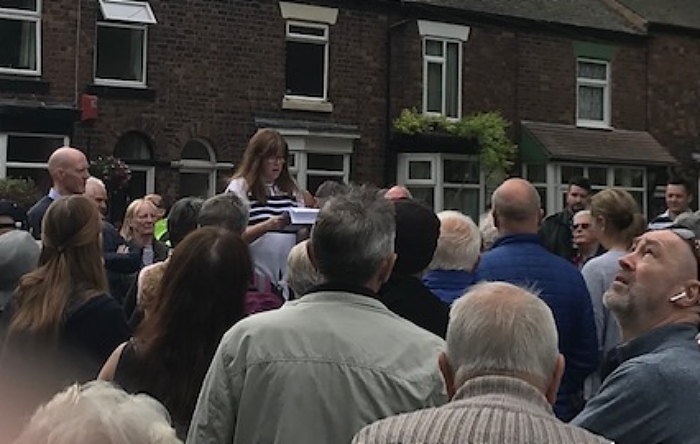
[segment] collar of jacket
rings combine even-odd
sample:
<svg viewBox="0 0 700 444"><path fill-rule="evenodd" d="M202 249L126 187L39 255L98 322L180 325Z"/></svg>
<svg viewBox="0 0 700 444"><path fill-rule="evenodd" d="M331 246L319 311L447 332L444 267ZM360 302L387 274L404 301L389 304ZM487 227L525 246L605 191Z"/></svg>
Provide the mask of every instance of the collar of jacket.
<svg viewBox="0 0 700 444"><path fill-rule="evenodd" d="M499 246L516 243L535 243L542 246L542 241L538 234L534 233L516 233L502 236L496 240L492 247L494 249Z"/></svg>

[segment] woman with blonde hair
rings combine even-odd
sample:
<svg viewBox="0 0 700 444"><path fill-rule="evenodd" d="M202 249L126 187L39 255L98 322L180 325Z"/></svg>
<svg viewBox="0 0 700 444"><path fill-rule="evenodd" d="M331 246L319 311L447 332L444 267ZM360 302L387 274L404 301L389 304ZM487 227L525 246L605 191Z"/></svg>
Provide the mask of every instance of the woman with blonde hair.
<svg viewBox="0 0 700 444"><path fill-rule="evenodd" d="M100 215L97 208L90 199L80 194L58 198L48 209L42 223L42 239L43 245L38 268L22 277L15 293L15 299L4 314L8 326L0 363L0 391L5 399L13 399L13 411L20 413L30 411L64 387L76 381L88 381L96 376L102 363L116 346L128 338L130 333L121 307L107 292L107 283L102 259ZM0 417L7 418L6 412L1 412Z"/></svg>
<svg viewBox="0 0 700 444"><path fill-rule="evenodd" d="M243 238L250 243L251 254L255 263L256 279L263 279L286 294L284 282L286 277L286 262L288 254L297 241L296 233L291 230L284 231L290 221L288 211L294 207L305 206L303 194L290 175L287 164L288 148L286 141L277 131L270 129L260 129L250 140L244 154L243 159L227 188L227 192L234 192L249 205L249 223L243 234ZM257 285L266 286L267 282Z"/></svg>
<svg viewBox="0 0 700 444"><path fill-rule="evenodd" d="M156 240L154 234L155 224L161 214L159 209L149 200L143 198L132 201L127 208L125 214L123 223L120 232L121 236L127 241L130 249L138 248L142 250L142 265L148 265L165 260L169 251L166 245Z"/></svg>
<svg viewBox="0 0 700 444"><path fill-rule="evenodd" d="M585 281L593 304L601 362L606 353L621 342L621 333L615 318L603 304L603 294L611 285L615 276L619 269L619 259L626 254L630 247L634 238L641 234L645 229L646 223L637 203L628 191L617 188L607 188L594 195L591 200L590 211L594 227L598 234L599 242L607 252L591 259L583 267L581 271ZM592 396L597 390L601 382L598 372L587 379L585 386L585 398Z"/></svg>

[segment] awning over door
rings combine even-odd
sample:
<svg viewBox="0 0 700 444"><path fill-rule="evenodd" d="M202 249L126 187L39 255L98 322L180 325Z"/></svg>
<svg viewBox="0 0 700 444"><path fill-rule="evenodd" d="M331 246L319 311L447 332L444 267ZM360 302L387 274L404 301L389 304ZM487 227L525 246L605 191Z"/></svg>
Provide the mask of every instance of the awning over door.
<svg viewBox="0 0 700 444"><path fill-rule="evenodd" d="M521 125L520 152L523 163L544 163L552 161L568 161L649 166L662 166L678 164L677 160L652 136L648 132L613 129L608 130L580 128L570 125L523 121Z"/></svg>

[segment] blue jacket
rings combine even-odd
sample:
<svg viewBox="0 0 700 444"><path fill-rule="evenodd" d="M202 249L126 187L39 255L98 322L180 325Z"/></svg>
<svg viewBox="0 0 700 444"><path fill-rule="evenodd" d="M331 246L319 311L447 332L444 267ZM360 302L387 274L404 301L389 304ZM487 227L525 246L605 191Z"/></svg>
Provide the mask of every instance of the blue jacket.
<svg viewBox="0 0 700 444"><path fill-rule="evenodd" d="M426 287L443 301L448 304L452 304L456 299L464 295L468 288L475 283L475 275L471 272L459 270L432 270L425 273L423 277L423 282Z"/></svg>
<svg viewBox="0 0 700 444"><path fill-rule="evenodd" d="M483 254L476 271L477 280L504 281L539 291L540 296L552 310L559 334L559 348L566 361L566 367L559 391L555 411L560 418L568 421L583 406L579 404L579 398L585 378L598 368L598 345L592 303L582 276L573 264L547 251L537 234L514 234L501 237L494 244L491 250Z"/></svg>

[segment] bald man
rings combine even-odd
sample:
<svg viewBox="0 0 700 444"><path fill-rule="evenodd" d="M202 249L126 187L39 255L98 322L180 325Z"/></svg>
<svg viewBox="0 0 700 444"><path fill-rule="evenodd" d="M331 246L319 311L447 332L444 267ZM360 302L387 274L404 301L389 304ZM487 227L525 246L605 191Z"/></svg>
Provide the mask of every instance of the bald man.
<svg viewBox="0 0 700 444"><path fill-rule="evenodd" d="M48 160L48 170L52 180L53 185L48 194L38 201L28 212L29 225L30 231L36 239L41 239L41 226L44 215L51 203L59 197L76 194L84 194L86 181L89 176L89 164L85 155L79 150L72 147L65 146L59 148L52 153Z"/></svg>
<svg viewBox="0 0 700 444"><path fill-rule="evenodd" d="M394 201L398 200L411 199L412 195L408 189L404 186L400 185L395 185L388 189L385 194L386 199Z"/></svg>
<svg viewBox="0 0 700 444"><path fill-rule="evenodd" d="M598 349L592 305L585 283L580 273L572 263L547 251L537 233L542 216L540 197L535 188L526 180L514 178L507 180L497 188L492 197L492 214L499 236L489 251L483 254L476 272L476 280L504 281L534 289L551 309L554 315L559 335L559 348L566 360L566 367L555 405L555 412L560 419L569 420L582 408L582 392L584 379L598 367Z"/></svg>

